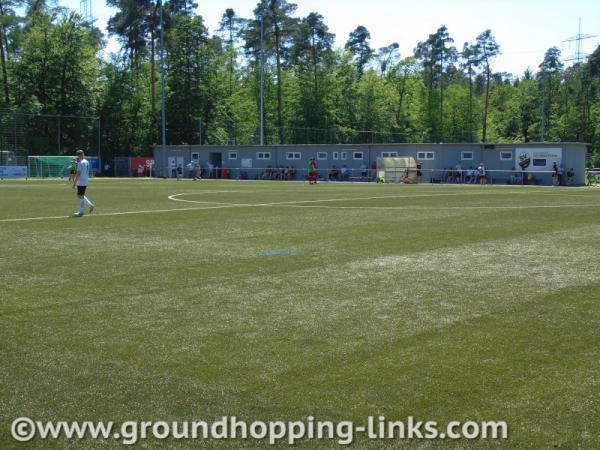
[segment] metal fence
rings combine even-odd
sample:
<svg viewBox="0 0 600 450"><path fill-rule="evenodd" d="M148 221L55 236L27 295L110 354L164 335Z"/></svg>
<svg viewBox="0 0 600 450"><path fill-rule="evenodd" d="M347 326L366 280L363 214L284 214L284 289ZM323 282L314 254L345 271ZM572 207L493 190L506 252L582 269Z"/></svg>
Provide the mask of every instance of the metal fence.
<svg viewBox="0 0 600 450"><path fill-rule="evenodd" d="M484 176L473 170L445 170L423 169L416 173L407 173L403 182L407 183L480 185L553 185L568 186L573 185L574 174L567 171L558 177L551 171L530 171L526 172L499 170L486 170ZM293 166L281 167L255 167L251 168L235 167L217 167L210 169L206 167L192 167L188 165L180 171L169 169L167 178L180 179L218 179L292 181L308 181L308 172L306 168L297 168ZM378 177L377 169L367 168L323 168L317 170L319 182L386 182L385 178ZM0 179L15 178L28 178L32 176L30 165L27 157L17 156L8 158L0 154ZM600 169L587 170L584 177L585 184L592 186L600 186ZM129 158L123 158L124 164L121 172L115 163L114 172L116 176L126 177L139 175L132 172L129 165ZM150 176L152 172L146 171L143 176Z"/></svg>
<svg viewBox="0 0 600 450"><path fill-rule="evenodd" d="M0 153L0 179L21 178L28 178L29 176L27 157L14 155L14 153L5 151Z"/></svg>
<svg viewBox="0 0 600 450"><path fill-rule="evenodd" d="M10 152L17 156L42 155L71 155L78 149L82 149L91 154L99 154L101 125L99 117L87 116L46 114L28 112L19 112L4 110L0 110L0 155L4 152ZM0 158L0 165L7 162Z"/></svg>
<svg viewBox="0 0 600 450"><path fill-rule="evenodd" d="M553 171L530 171L526 172L499 170L486 170L484 176L473 170L447 170L423 169L416 173L407 173L405 179L406 184L411 183L481 185L558 185L567 186L573 184L574 174L566 172L560 176L554 176ZM180 173L175 169L168 171L168 178L216 179L261 180L286 181L301 181L308 180L308 172L306 168L297 168L293 166L281 167L255 167L251 168L235 167L209 168L205 167L193 168L186 166ZM318 181L375 182L386 182L385 178L378 177L377 169L367 168L317 169ZM600 171L597 176L600 180Z"/></svg>

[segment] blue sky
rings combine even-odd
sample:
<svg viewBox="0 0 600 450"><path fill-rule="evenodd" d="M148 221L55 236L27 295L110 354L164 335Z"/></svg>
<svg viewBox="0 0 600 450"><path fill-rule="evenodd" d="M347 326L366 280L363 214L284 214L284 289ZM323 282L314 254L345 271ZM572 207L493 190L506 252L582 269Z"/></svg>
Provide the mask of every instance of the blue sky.
<svg viewBox="0 0 600 450"><path fill-rule="evenodd" d="M371 47L377 49L397 41L402 56L410 55L418 42L424 40L442 25L447 27L456 47L461 50L464 42L473 42L478 34L489 28L500 45L502 53L493 63L494 70L520 75L528 66L536 70L548 48L556 46L561 50L563 59L571 58L576 52L575 43L562 42L577 34L580 17L582 24L582 34L597 35L582 42L582 52L591 53L600 43L600 0L456 0L452 1L436 0L415 1L393 0L298 0L296 17L303 17L314 11L323 15L325 22L336 36L336 47L344 46L350 32L360 25L366 26L371 35ZM240 17L250 18L257 2L253 0L196 0L199 6L197 12L202 15L211 33L216 30L221 17L226 8L233 8ZM104 30L109 17L114 14L114 10L107 7L104 0L91 0L93 14L99 27ZM80 11L80 0L58 0L58 4ZM114 41L109 44L108 51L115 51L119 46Z"/></svg>

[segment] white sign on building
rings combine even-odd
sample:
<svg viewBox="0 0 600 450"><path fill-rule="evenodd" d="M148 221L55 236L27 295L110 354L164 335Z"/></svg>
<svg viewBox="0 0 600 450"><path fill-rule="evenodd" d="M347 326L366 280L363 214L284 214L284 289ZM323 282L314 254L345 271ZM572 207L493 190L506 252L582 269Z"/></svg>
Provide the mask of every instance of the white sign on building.
<svg viewBox="0 0 600 450"><path fill-rule="evenodd" d="M562 148L515 148L515 154L516 162L523 171L533 172L538 171L552 171L554 162L559 166L562 162Z"/></svg>

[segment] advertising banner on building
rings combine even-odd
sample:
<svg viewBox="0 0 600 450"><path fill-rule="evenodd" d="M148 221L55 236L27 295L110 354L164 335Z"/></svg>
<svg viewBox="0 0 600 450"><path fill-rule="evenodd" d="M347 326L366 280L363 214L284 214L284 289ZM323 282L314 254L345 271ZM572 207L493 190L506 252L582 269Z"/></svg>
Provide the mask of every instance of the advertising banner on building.
<svg viewBox="0 0 600 450"><path fill-rule="evenodd" d="M538 171L552 171L554 161L559 167L562 162L562 148L515 148L515 157L517 163L523 171L533 172Z"/></svg>
<svg viewBox="0 0 600 450"><path fill-rule="evenodd" d="M87 161L88 159L90 172L95 173L101 172L100 171L100 158L98 157L92 157L86 156Z"/></svg>
<svg viewBox="0 0 600 450"><path fill-rule="evenodd" d="M0 178L27 178L27 166L0 166Z"/></svg>
<svg viewBox="0 0 600 450"><path fill-rule="evenodd" d="M132 175L140 177L147 176L151 176L151 171L154 166L154 157L132 157L130 161L130 166Z"/></svg>

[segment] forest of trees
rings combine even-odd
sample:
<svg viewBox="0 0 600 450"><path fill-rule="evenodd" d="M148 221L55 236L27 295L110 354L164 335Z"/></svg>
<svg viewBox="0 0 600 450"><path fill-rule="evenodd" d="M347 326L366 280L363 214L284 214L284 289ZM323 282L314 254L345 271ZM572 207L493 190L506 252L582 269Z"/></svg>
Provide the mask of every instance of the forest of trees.
<svg viewBox="0 0 600 450"><path fill-rule="evenodd" d="M78 14L45 0L0 0L0 125L2 129L2 147L18 141L25 151L67 153L78 147L96 148L98 141L105 156L148 154L152 145L161 142L161 51L164 55L167 144L259 144L260 70L263 66L265 139L266 144L421 142L589 142L600 164L600 47L581 62L565 68L558 48L548 48L543 61L531 61L536 70L517 74L494 72L494 61L503 49L491 30L484 30L470 42L458 44L444 25L424 36L410 54L401 54L397 42L378 49L371 48L369 30L358 24L341 49L334 47L334 37L318 11L297 18L296 5L285 0L259 0L251 18L239 17L233 9L224 9L219 29L210 36L193 0L164 0L164 40L161 46L160 2L153 0L106 0L117 11L109 20L107 33L120 42L120 53L106 55L106 35Z"/></svg>

